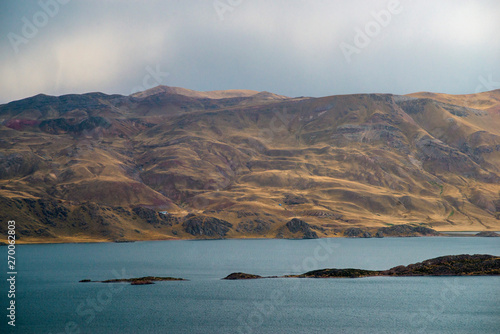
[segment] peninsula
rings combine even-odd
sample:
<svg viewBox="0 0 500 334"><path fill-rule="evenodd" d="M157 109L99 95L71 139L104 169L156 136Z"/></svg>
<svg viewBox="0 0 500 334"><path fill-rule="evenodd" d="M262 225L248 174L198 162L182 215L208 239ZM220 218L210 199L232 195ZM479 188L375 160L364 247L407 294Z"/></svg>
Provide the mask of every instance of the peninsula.
<svg viewBox="0 0 500 334"><path fill-rule="evenodd" d="M233 273L224 278L227 280L252 279L269 278L354 278L380 276L398 277L409 276L493 276L500 275L500 257L491 255L464 255L449 255L426 260L425 261L405 266L397 266L387 270L369 270L348 268L346 269L322 269L307 272L303 274L266 277L243 273Z"/></svg>

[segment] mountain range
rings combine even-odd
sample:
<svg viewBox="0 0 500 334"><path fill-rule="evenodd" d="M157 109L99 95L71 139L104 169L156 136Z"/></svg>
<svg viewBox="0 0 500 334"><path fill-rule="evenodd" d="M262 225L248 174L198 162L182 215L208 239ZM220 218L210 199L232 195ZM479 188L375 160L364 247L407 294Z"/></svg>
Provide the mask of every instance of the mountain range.
<svg viewBox="0 0 500 334"><path fill-rule="evenodd" d="M6 233L8 220L16 220L17 237L23 242L66 242L195 238L315 237L342 236L353 227L370 231L402 224L441 231L500 231L500 90L466 95L453 95L424 92L406 95L368 94L291 98L267 92L240 90L200 92L178 87L159 86L130 96L95 93L54 96L40 95L0 105L0 232Z"/></svg>

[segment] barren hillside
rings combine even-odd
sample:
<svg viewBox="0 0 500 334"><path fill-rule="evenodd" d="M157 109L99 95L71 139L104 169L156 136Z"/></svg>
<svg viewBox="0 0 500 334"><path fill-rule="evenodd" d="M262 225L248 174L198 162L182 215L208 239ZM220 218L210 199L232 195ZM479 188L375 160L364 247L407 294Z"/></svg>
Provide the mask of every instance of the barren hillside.
<svg viewBox="0 0 500 334"><path fill-rule="evenodd" d="M445 230L476 231L500 230L500 90L477 94L456 96L430 93L419 93L403 96L384 94L347 95L318 98L288 98L270 93L240 90L200 92L180 88L161 86L129 96L94 93L56 97L40 95L0 106L0 185L1 229L5 233L7 219L16 219L21 242L52 242L98 240L243 237L300 237L314 233L319 237L341 235L351 227L373 229L402 224ZM305 224L290 223L294 217Z"/></svg>

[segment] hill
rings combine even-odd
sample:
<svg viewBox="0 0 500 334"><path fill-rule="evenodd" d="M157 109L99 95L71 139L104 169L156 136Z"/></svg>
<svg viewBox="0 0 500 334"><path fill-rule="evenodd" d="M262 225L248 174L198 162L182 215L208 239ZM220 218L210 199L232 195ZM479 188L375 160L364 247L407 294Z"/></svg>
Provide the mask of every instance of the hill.
<svg viewBox="0 0 500 334"><path fill-rule="evenodd" d="M0 220L16 219L20 240L26 242L47 242L249 237L305 237L342 236L355 228L373 231L396 225L459 231L500 231L500 90L460 96L429 93L419 93L402 96L387 94L367 94L304 98L289 98L271 93L239 90L199 92L181 88L160 86L150 90L126 96L97 93L58 96L39 95L0 106ZM5 233L6 224L0 226Z"/></svg>

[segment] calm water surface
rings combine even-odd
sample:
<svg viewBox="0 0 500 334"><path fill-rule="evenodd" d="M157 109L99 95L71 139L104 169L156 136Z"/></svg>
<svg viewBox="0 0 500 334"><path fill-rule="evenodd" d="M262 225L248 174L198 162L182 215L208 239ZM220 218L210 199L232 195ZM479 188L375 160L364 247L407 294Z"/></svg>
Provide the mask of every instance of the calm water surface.
<svg viewBox="0 0 500 334"><path fill-rule="evenodd" d="M441 237L427 238L281 240L170 241L97 244L26 245L17 247L17 318L15 332L7 328L5 318L0 325L1 333L282 333L500 333L500 277L433 277L338 279L280 279L237 281L219 280L232 272L239 271L263 275L283 275L330 267L342 268L385 269L398 265L413 263L437 256L457 254L487 254L500 255L500 238ZM190 279L182 282L160 282L153 285L135 286L124 284L78 283L81 279L103 280L117 277L170 276ZM2 279L2 291L9 290ZM6 306L6 298L2 292L2 304Z"/></svg>

